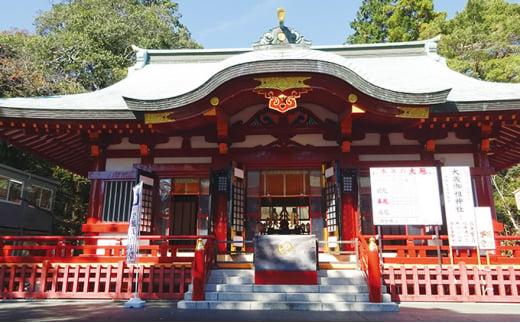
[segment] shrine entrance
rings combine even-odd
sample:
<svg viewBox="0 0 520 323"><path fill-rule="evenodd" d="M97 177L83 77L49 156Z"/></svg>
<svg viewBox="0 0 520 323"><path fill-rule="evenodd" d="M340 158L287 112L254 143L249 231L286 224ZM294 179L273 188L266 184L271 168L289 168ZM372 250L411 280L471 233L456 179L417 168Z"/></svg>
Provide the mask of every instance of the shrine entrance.
<svg viewBox="0 0 520 323"><path fill-rule="evenodd" d="M260 219L256 234L310 234L311 230L310 211L310 171L306 170L275 170L273 171L261 171L260 176L261 191L260 198Z"/></svg>

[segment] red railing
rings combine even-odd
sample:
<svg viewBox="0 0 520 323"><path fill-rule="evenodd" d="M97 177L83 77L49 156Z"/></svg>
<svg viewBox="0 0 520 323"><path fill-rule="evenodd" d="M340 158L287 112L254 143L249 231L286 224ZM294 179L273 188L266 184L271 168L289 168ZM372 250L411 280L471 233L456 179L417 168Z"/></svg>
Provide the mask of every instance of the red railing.
<svg viewBox="0 0 520 323"><path fill-rule="evenodd" d="M385 283L394 301L461 302L503 302L520 303L520 269L512 266L468 266L462 263L455 266L433 266L429 265L409 266L402 265L398 266L390 265L385 266L383 277Z"/></svg>
<svg viewBox="0 0 520 323"><path fill-rule="evenodd" d="M373 240L368 243L364 237L358 237L359 243L358 242L359 249L358 253L359 257L359 268L365 273L368 289L370 302L378 303L382 302L382 289L381 268L379 255L379 251L374 238L369 238Z"/></svg>
<svg viewBox="0 0 520 323"><path fill-rule="evenodd" d="M62 264L45 261L39 264L0 264L0 299L29 298L56 298L109 299L127 299L133 296L135 289L135 272L138 271L137 282L138 296L144 299L157 299L178 300L182 299L191 281L191 274L190 265L162 264L152 264L128 265L123 261L113 264L72 264L68 263Z"/></svg>
<svg viewBox="0 0 520 323"><path fill-rule="evenodd" d="M125 236L0 236L0 297L5 298L101 298L122 299L131 297L134 291L136 271L138 271L137 291L140 297L147 299L182 299L187 287L192 281L192 270L197 239L205 239L207 251L204 260L205 273L208 273L215 260L213 236L140 236L139 265L126 265L126 255Z"/></svg>
<svg viewBox="0 0 520 323"><path fill-rule="evenodd" d="M2 236L0 240L0 263L41 263L45 260L63 263L115 263L126 260L126 237L122 236ZM149 235L140 237L140 247L139 262L148 263L157 263L192 262L195 243L200 236L172 236Z"/></svg>
<svg viewBox="0 0 520 323"><path fill-rule="evenodd" d="M200 301L205 299L205 285L209 276L211 270L216 261L216 248L215 239L210 238L205 241L202 239L198 239L196 248L194 260L192 268L192 277L193 289L192 300Z"/></svg>
<svg viewBox="0 0 520 323"><path fill-rule="evenodd" d="M383 235L382 240L382 246L383 263L388 264L457 264L461 262L468 264L498 265L509 264L520 264L520 236L496 236L496 250L492 253L484 253L480 254L480 262L476 249L468 249L450 248L447 235L441 235L438 240L435 235ZM367 234L364 238L370 238Z"/></svg>

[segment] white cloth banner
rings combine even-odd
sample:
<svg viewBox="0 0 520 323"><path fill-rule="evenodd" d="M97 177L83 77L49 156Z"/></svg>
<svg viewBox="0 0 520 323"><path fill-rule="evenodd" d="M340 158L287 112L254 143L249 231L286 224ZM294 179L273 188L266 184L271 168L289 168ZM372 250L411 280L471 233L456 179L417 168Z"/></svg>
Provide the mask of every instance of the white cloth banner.
<svg viewBox="0 0 520 323"><path fill-rule="evenodd" d="M131 213L129 221L128 233L127 240L126 257L127 263L131 264L135 264L138 262L139 246L140 224L142 209L142 197L143 181L133 187L133 196Z"/></svg>
<svg viewBox="0 0 520 323"><path fill-rule="evenodd" d="M482 251L490 251L496 249L494 235L494 231L492 219L492 215L490 207L475 207L475 215L477 227L479 249Z"/></svg>
<svg viewBox="0 0 520 323"><path fill-rule="evenodd" d="M386 167L384 168L370 168L370 177L373 220L374 225L442 225L442 218L437 171L435 167Z"/></svg>
<svg viewBox="0 0 520 323"><path fill-rule="evenodd" d="M477 247L477 228L475 218L474 203L471 178L469 167L441 167L443 188L446 216L449 240L452 247Z"/></svg>

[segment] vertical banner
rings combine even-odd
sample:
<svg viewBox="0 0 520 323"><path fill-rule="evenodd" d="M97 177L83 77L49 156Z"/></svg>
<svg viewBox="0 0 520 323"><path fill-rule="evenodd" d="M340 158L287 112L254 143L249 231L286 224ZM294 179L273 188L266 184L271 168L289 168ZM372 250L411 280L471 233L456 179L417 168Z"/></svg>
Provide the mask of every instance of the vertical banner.
<svg viewBox="0 0 520 323"><path fill-rule="evenodd" d="M471 178L469 167L442 167L441 169L448 233L449 240L452 247L477 247L477 228L475 218L474 203Z"/></svg>
<svg viewBox="0 0 520 323"><path fill-rule="evenodd" d="M128 233L127 238L126 259L128 264L136 264L138 261L139 246L140 222L140 218L142 210L142 197L143 181L133 187L133 199L131 213L129 221Z"/></svg>
<svg viewBox="0 0 520 323"><path fill-rule="evenodd" d="M370 168L370 176L371 194L373 214L373 221L374 225L442 225L442 218L437 171L436 167L389 167L387 168Z"/></svg>
<svg viewBox="0 0 520 323"><path fill-rule="evenodd" d="M475 207L475 217L477 226L478 240L478 246L481 251L492 251L496 249L495 244L493 224L492 220L492 216L490 207Z"/></svg>

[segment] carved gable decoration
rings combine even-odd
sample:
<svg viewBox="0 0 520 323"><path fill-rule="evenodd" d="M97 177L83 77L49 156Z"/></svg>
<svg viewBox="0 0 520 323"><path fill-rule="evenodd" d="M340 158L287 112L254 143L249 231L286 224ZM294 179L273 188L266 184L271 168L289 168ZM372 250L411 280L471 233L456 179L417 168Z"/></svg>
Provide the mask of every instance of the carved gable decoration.
<svg viewBox="0 0 520 323"><path fill-rule="evenodd" d="M313 89L304 82L311 77L299 76L292 76L288 77L270 77L254 78L261 83L252 90L256 93L262 95L267 99L269 99L268 104L269 109L271 109L281 113L284 113L293 109L297 108L297 100L303 94L311 91Z"/></svg>
<svg viewBox="0 0 520 323"><path fill-rule="evenodd" d="M270 110L261 110L256 113L249 120L244 123L245 128L261 129L262 128L272 128L274 127L278 128L282 127L287 128L287 127L294 128L323 128L325 123L311 112L304 108L290 112L289 113L281 115Z"/></svg>

